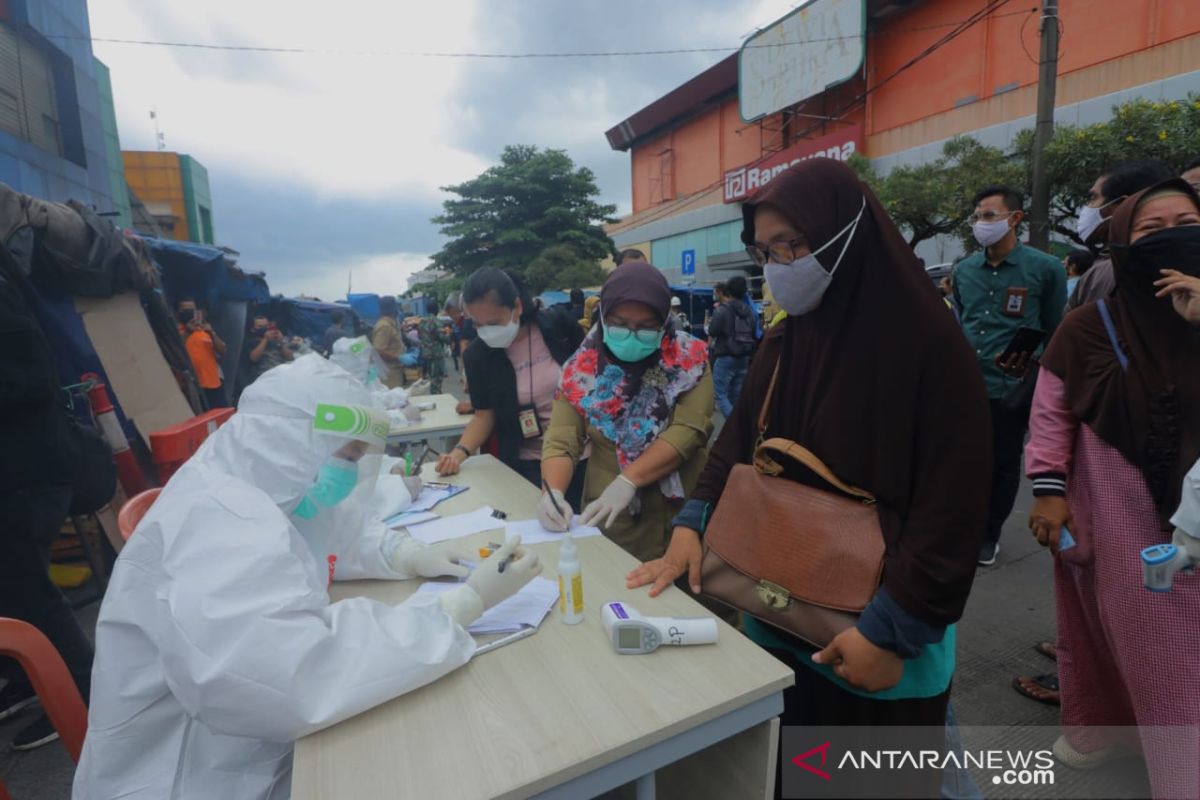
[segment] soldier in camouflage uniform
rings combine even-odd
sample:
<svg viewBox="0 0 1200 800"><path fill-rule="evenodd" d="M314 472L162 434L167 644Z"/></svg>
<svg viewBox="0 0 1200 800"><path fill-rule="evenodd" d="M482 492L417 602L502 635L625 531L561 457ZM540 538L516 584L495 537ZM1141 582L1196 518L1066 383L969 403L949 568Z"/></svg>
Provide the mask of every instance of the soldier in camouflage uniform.
<svg viewBox="0 0 1200 800"><path fill-rule="evenodd" d="M418 327L423 375L431 381L431 393L439 395L442 391L442 382L445 375L445 360L449 353L450 336L433 316L421 320Z"/></svg>

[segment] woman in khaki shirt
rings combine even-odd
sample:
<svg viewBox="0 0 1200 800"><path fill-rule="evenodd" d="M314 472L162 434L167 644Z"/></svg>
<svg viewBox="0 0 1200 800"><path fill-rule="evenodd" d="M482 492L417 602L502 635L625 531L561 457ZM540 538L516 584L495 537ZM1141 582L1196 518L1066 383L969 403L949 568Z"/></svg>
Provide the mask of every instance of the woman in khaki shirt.
<svg viewBox="0 0 1200 800"><path fill-rule="evenodd" d="M618 267L607 280L600 294L600 325L593 328L565 367L542 450L542 475L550 490L539 505L539 519L548 530L567 530L573 511L563 496L588 441L592 447L586 470L581 523L599 525L607 536L639 560L659 558L665 550L669 523L695 485L707 458L707 443L712 430L714 396L705 343L676 328L670 316L670 289L661 272L645 262L631 262Z"/></svg>

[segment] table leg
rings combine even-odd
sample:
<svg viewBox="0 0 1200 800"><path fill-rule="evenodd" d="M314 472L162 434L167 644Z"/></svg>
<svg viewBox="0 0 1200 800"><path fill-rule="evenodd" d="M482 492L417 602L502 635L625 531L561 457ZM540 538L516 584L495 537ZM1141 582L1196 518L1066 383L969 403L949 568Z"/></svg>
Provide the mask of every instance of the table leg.
<svg viewBox="0 0 1200 800"><path fill-rule="evenodd" d="M637 779L635 783L635 788L637 800L655 800L656 790L656 772L651 772Z"/></svg>

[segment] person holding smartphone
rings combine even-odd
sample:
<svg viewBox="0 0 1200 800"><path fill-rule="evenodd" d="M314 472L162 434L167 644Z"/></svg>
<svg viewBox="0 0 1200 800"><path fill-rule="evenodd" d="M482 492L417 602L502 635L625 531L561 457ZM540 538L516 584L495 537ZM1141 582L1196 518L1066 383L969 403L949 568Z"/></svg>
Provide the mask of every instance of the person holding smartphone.
<svg viewBox="0 0 1200 800"><path fill-rule="evenodd" d="M1066 303L1066 276L1058 259L1019 242L1017 234L1024 216L1021 193L1007 186L991 186L978 192L970 219L974 235L982 249L960 261L954 272L954 292L961 315L962 327L983 374L991 407L993 454L992 484L986 533L977 564L988 567L996 562L1002 528L1013 508L1020 482L1021 454L1028 422L1028 410L1012 408L1002 400L1018 385L1033 363L1044 337L1031 346L1022 338L1016 350L1008 348L1020 328L1035 329L1048 339L1060 323Z"/></svg>
<svg viewBox="0 0 1200 800"><path fill-rule="evenodd" d="M224 355L226 345L216 334L204 318L202 310L194 308L185 308L179 314L180 324L184 332L185 346L197 377L197 381L204 394L209 409L229 407L229 403L217 357Z"/></svg>

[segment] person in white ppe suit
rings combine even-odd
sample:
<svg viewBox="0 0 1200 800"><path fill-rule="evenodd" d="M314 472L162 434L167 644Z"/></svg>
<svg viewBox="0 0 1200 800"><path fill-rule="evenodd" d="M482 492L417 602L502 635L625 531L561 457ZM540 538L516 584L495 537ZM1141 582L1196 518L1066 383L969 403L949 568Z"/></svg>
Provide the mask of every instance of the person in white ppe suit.
<svg viewBox="0 0 1200 800"><path fill-rule="evenodd" d="M469 661L476 647L464 627L542 571L537 558L512 540L473 571L466 583L442 595L416 595L396 607L360 597L331 603L326 589L331 579L395 579L465 573L448 548L426 546L373 520L367 510L388 429L361 382L319 356L310 355L267 372L242 394L239 410L174 476L138 526L118 560L99 616L89 726L72 793L77 800L124 798L287 798L290 794L293 741L433 681Z"/></svg>

